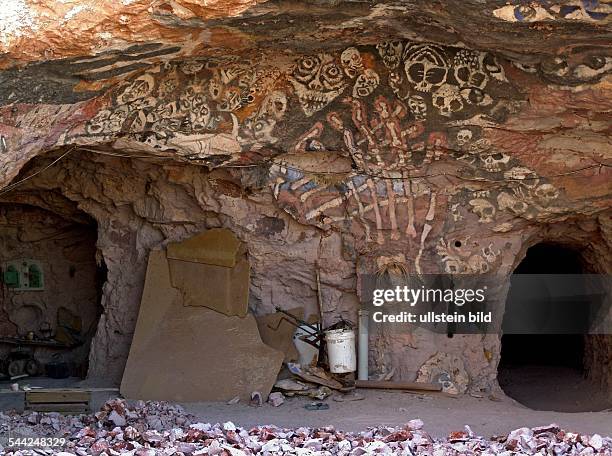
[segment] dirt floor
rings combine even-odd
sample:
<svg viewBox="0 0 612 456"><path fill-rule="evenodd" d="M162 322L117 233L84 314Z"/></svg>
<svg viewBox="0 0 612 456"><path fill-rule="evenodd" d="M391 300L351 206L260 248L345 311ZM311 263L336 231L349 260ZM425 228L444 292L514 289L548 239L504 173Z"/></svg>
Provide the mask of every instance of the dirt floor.
<svg viewBox="0 0 612 456"><path fill-rule="evenodd" d="M517 428L543 426L554 422L567 430L583 433L610 435L612 431L612 405L577 373L559 368L555 375L542 376L542 372L532 367L523 367L521 372L505 371L503 380L514 379L511 385L506 384L505 392L533 407L528 408L510 397L501 395L479 398L468 396L455 397L436 394L418 394L379 390L358 390L365 399L352 402L337 402L331 396L323 402L329 405L329 410L307 411L304 406L313 401L302 398L285 398L285 403L277 408L265 403L262 407L254 407L241 403L231 405L216 402L188 403L181 404L187 412L195 415L199 421L214 423L231 421L235 424L247 428L259 425L273 424L283 427L317 427L331 425L345 431L362 431L371 426L399 426L414 418L423 419L426 429L435 437L446 437L452 431L462 430L467 423L476 434L486 437L505 434ZM67 387L80 385L79 379L71 378L59 380L22 379L20 383L34 386L41 383L48 387ZM551 403L555 403L560 412L549 409ZM601 411L595 412L583 412L590 408ZM549 410L536 410L531 408L548 408ZM543 383L542 378L551 379Z"/></svg>
<svg viewBox="0 0 612 456"><path fill-rule="evenodd" d="M566 412L577 412L600 411L612 408L612 403L595 384L585 379L580 370L561 366L523 366L521 367L507 367L500 370L499 381L506 394L525 406L535 410L544 410Z"/></svg>
<svg viewBox="0 0 612 456"><path fill-rule="evenodd" d="M246 427L267 424L290 427L332 425L345 431L360 431L375 425L397 426L415 418L423 419L427 430L435 437L446 437L450 431L462 430L467 423L476 434L486 436L504 434L521 427L533 427L555 423L568 430L579 432L609 435L612 430L612 410L587 413L570 413L531 410L506 397L500 397L495 400L467 396L458 398L385 391L359 390L366 398L360 401L339 403L330 398L325 401L330 406L329 410L307 411L303 406L311 401L301 398L287 398L283 405L276 407L266 404L261 407L254 407L244 404L195 403L183 405L188 412L207 422L222 422L230 420L235 424Z"/></svg>

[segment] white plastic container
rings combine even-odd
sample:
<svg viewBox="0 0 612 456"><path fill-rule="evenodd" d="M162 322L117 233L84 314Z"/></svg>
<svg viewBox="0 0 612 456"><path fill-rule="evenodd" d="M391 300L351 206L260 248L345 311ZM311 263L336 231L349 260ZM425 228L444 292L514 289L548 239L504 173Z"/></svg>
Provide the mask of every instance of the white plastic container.
<svg viewBox="0 0 612 456"><path fill-rule="evenodd" d="M328 359L331 373L344 373L355 372L356 367L355 331L348 329L339 329L325 332L325 338L327 347Z"/></svg>

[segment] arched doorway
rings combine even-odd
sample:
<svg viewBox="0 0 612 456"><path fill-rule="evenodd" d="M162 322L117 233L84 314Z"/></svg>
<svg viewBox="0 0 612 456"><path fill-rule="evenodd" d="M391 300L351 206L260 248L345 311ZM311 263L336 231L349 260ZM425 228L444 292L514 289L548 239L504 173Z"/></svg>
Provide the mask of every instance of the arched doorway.
<svg viewBox="0 0 612 456"><path fill-rule="evenodd" d="M498 378L500 385L507 395L524 405L537 410L550 410L572 412L604 410L612 406L600 386L587 379L585 361L585 348L591 336L579 333L576 328L587 328L591 310L580 297L574 299L542 298L554 294L554 288L560 278L554 279L550 275L564 274L578 297L586 285L579 277L587 272L579 249L553 243L540 243L528 249L525 257L514 271L506 304ZM574 331L564 331L565 323L555 326L559 321L571 323ZM551 330L541 331L543 321L550 326ZM534 277L534 273L547 276Z"/></svg>
<svg viewBox="0 0 612 456"><path fill-rule="evenodd" d="M75 208L66 206L64 211L54 211L29 204L7 203L0 203L0 385L25 377L30 384L41 386L65 385L85 378L87 374L91 341L96 331L101 312L102 286L106 279L106 269L102 261L96 261L97 224L92 218Z"/></svg>

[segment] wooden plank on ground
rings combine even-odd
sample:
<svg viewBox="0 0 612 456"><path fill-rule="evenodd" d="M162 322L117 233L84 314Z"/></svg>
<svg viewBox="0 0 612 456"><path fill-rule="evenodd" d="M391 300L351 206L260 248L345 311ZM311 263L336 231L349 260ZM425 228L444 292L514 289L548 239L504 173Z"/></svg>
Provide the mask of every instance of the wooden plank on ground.
<svg viewBox="0 0 612 456"><path fill-rule="evenodd" d="M357 388L384 389L403 390L426 391L431 391L438 392L442 390L442 385L435 383L405 382L384 381L358 380L354 383Z"/></svg>
<svg viewBox="0 0 612 456"><path fill-rule="evenodd" d="M87 391L83 391L49 390L47 391L32 391L26 392L26 401L29 403L65 403L82 402L87 403L91 394Z"/></svg>

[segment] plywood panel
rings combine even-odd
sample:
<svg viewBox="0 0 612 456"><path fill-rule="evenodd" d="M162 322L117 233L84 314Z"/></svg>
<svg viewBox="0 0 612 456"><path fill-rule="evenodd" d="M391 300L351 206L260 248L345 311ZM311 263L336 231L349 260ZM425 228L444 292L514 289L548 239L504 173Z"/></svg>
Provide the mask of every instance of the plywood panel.
<svg viewBox="0 0 612 456"><path fill-rule="evenodd" d="M214 228L206 231L193 237L177 243L170 243L168 246L167 258L220 266L231 267L235 267L241 246L240 242L231 231L223 228Z"/></svg>
<svg viewBox="0 0 612 456"><path fill-rule="evenodd" d="M168 263L164 252L151 252L139 316L128 360L121 385L121 394L130 399L167 400L187 402L213 400L226 401L238 395L246 401L252 391L260 391L265 397L270 391L283 361L283 353L267 346L261 340L254 317L250 314L243 318L226 316L204 307L183 306L181 293L171 286Z"/></svg>

